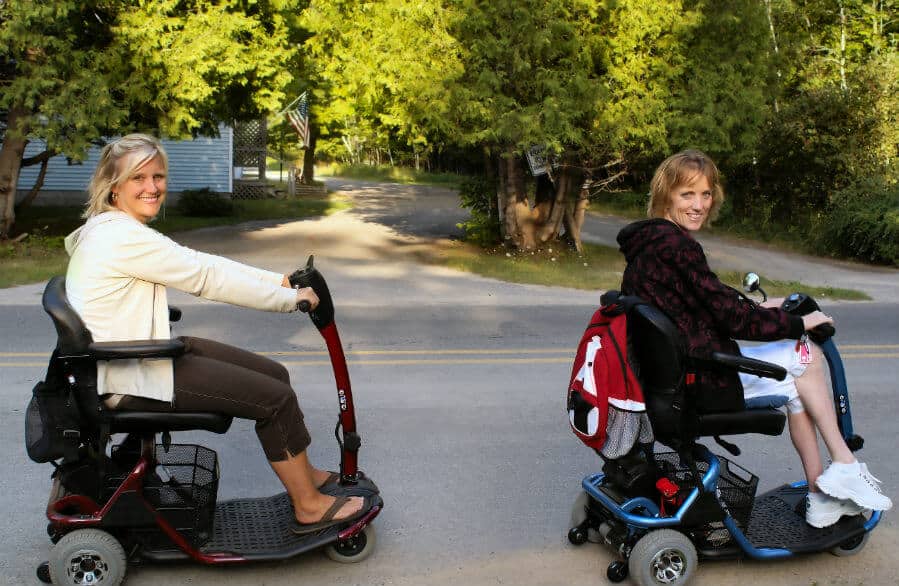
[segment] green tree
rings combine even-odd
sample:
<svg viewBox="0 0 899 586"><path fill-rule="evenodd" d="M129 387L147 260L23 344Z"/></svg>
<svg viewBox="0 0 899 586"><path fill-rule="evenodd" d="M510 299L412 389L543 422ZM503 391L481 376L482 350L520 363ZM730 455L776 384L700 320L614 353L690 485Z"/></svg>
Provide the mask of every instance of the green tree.
<svg viewBox="0 0 899 586"><path fill-rule="evenodd" d="M598 99L605 92L597 74L598 43L595 31L597 10L594 2L574 0L532 1L503 0L487 3L472 0L453 1L456 16L452 31L460 46L464 73L447 88L451 101L451 119L459 143L483 147L495 164L504 239L516 247L528 249L557 238L564 226L574 244L579 246L579 221L583 212L583 202L579 198L585 174L579 152L590 140ZM553 173L554 184L541 178L530 198L523 154L534 146L544 146L546 154L555 156L560 166Z"/></svg>
<svg viewBox="0 0 899 586"><path fill-rule="evenodd" d="M316 114L325 149L355 164L365 161L396 163L400 153L411 152L416 163L420 156L428 153L435 139L439 140L448 135L446 85L459 75L461 65L457 57L459 48L446 29L453 13L439 2L418 2L411 0L387 0L375 3L315 1L304 14L303 24L313 34L305 44L310 65L310 77L315 89Z"/></svg>
<svg viewBox="0 0 899 586"><path fill-rule="evenodd" d="M50 3L25 0L0 3L0 109L5 116L5 130L0 157L0 238L8 236L14 220L15 189L26 143L39 138L48 145L44 158L57 152L79 160L89 145L107 136L137 129L150 130L172 137L216 133L218 123L266 114L283 104L283 88L291 81L290 67L297 57L287 20L300 9L296 0L129 0L61 0Z"/></svg>
<svg viewBox="0 0 899 586"><path fill-rule="evenodd" d="M899 179L899 97L899 56L897 50L899 23L895 2L891 0L822 0L814 3L795 0L765 0L770 6L772 30L778 40L779 60L778 108L771 112L759 142L753 208L764 210L763 221L773 218L788 226L806 223L814 216L825 212L834 192L859 193L863 190L847 189L853 184L877 177L889 183Z"/></svg>

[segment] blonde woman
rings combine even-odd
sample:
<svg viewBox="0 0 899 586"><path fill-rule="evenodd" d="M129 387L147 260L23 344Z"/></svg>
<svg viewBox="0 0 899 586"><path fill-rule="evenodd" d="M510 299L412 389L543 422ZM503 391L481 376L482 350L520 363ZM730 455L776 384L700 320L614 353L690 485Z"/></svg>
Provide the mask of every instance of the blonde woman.
<svg viewBox="0 0 899 586"><path fill-rule="evenodd" d="M106 145L90 184L84 224L66 238L66 249L71 257L66 278L67 296L96 341L120 341L171 337L166 292L168 286L212 300L268 311L292 312L303 299L315 307L319 300L312 289L291 289L285 275L256 268L180 246L147 225L158 214L166 197L168 163L165 151L157 139L143 134L130 134ZM336 481L335 474L312 467L305 452L311 440L286 369L281 364L247 351L210 340L184 336L185 354L175 359L138 360L98 362L98 391L106 406L113 409L214 412L256 420L256 433L268 460L293 502L295 515L294 531L300 535L357 518L371 506L361 497L332 496L320 492Z"/></svg>

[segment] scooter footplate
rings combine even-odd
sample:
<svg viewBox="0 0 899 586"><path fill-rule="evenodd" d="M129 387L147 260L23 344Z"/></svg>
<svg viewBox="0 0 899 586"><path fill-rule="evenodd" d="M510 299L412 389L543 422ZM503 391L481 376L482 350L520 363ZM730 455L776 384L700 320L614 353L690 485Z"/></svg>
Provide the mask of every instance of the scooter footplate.
<svg viewBox="0 0 899 586"><path fill-rule="evenodd" d="M746 536L754 547L784 549L797 553L818 552L832 548L849 539L865 533L864 524L867 520L863 516L843 517L835 524L821 529L814 528L805 522L805 498L808 490L804 487L797 488L785 485L756 497Z"/></svg>
<svg viewBox="0 0 899 586"><path fill-rule="evenodd" d="M286 492L271 497L238 499L222 502L216 506L212 538L200 549L205 553L229 553L250 560L272 560L283 559L321 546L336 541L341 526L332 526L320 531L299 536L290 531L290 523L294 516L292 504Z"/></svg>

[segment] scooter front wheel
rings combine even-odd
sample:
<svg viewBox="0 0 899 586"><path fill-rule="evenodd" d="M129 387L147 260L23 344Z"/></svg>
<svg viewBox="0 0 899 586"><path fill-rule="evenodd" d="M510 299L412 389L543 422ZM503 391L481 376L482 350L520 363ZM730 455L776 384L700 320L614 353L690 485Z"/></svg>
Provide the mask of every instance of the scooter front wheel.
<svg viewBox="0 0 899 586"><path fill-rule="evenodd" d="M686 535L671 529L658 529L645 534L636 544L631 552L628 563L629 573L632 579L640 586L674 585L683 586L690 581L698 564L698 556L694 545Z"/></svg>
<svg viewBox="0 0 899 586"><path fill-rule="evenodd" d="M127 567L126 553L120 543L110 534L99 529L87 528L66 533L52 548L49 563L49 569L52 582L57 585L88 585L119 586L123 581Z"/></svg>
<svg viewBox="0 0 899 586"><path fill-rule="evenodd" d="M338 541L326 547L325 552L328 557L332 560L341 563L356 563L365 560L370 556L374 549L376 541L376 533L373 525L367 525L363 530L354 536L346 540Z"/></svg>
<svg viewBox="0 0 899 586"><path fill-rule="evenodd" d="M831 554L840 557L846 557L855 555L863 550L870 536L870 532L865 532L864 534L847 540L834 547L829 550Z"/></svg>

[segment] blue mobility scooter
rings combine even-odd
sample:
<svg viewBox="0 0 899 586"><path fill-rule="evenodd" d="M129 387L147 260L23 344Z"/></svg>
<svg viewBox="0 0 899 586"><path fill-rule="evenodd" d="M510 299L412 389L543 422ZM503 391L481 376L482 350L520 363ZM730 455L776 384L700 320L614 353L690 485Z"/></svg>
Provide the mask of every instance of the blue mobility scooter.
<svg viewBox="0 0 899 586"><path fill-rule="evenodd" d="M26 413L26 448L33 461L54 463L53 483L47 509L48 533L53 544L49 561L39 564L36 576L45 583L117 586L124 578L128 562L159 562L189 560L211 565L283 560L314 549L323 549L330 558L340 562L363 561L373 550L376 537L371 523L384 506L377 486L356 467L361 438L358 434L346 362L334 320L334 306L324 278L312 265L311 256L305 268L294 273L290 279L293 286L312 286L321 302L309 315L327 344L337 385L339 417L335 431L341 454L340 479L321 490L330 494L367 496L371 508L358 519L299 536L289 530L294 511L287 493L258 498L245 498L216 503L219 470L216 452L199 445L172 444L171 432L201 430L222 434L228 430L233 418L215 413L167 413L108 410L98 398L96 387L96 361L179 356L185 349L178 339L96 343L66 298L64 277L51 278L43 294L43 305L56 327L58 339L45 380L37 385ZM126 434L121 443L110 445L113 434ZM172 322L181 318L178 308L169 308Z"/></svg>
<svg viewBox="0 0 899 586"><path fill-rule="evenodd" d="M588 541L604 543L619 556L608 566L607 577L612 582L621 582L629 576L640 586L688 584L700 559L749 558L759 560L785 558L804 553L828 551L841 557L860 552L883 514L877 511L840 519L836 524L819 530L805 523L806 481L787 484L756 497L757 477L697 442L702 437L711 437L735 456L740 450L719 436L755 433L776 436L782 433L787 417L777 409L767 408L717 413L700 412L685 382L693 362L685 353L683 342L674 324L659 309L640 303L628 311L628 336L633 364L642 385L647 412L657 441L672 449L656 452L649 446L636 446L622 458L605 461L602 472L586 476L574 505L568 539L577 546ZM861 449L864 440L853 432L847 386L841 358L832 338L832 326L814 334L828 362L839 427L851 450ZM718 353L712 358L722 367L782 380L786 373L780 366L739 356ZM819 308L810 296L796 293L787 298L782 309L802 316ZM744 281L746 291L760 290L757 276L750 272Z"/></svg>

